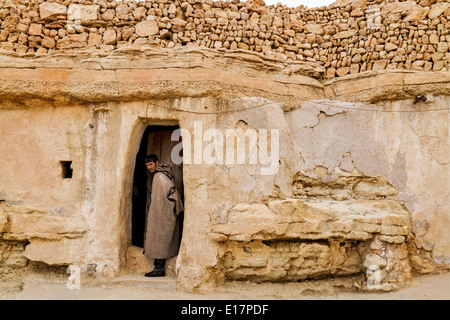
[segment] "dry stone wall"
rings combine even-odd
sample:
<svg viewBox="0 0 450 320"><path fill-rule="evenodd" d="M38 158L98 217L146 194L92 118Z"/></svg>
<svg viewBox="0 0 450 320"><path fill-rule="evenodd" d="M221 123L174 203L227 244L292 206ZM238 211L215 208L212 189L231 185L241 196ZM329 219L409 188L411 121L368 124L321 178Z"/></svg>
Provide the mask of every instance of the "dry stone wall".
<svg viewBox="0 0 450 320"><path fill-rule="evenodd" d="M305 7L289 8L280 4L268 6L261 0L252 1L168 0L123 1L111 0L0 0L0 49L23 54L50 54L60 50L87 48L106 51L111 51L128 44L145 45L149 44L167 48L182 46L200 46L220 50L250 50L278 60L315 62L325 68L324 77L331 78L367 71L384 69L447 70L450 59L449 45L450 41L450 2L439 0L402 1L383 0L339 0L331 6L310 9Z"/></svg>

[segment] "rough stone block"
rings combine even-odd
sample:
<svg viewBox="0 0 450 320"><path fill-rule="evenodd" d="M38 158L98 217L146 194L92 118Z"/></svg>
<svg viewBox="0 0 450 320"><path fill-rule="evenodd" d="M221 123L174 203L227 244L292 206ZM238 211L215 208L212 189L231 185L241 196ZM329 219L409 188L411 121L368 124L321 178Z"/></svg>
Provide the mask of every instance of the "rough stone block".
<svg viewBox="0 0 450 320"><path fill-rule="evenodd" d="M83 239L64 239L57 241L51 241L39 239L32 239L29 245L25 249L24 256L30 260L43 262L50 265L68 265L80 262L84 256L84 251L86 247Z"/></svg>
<svg viewBox="0 0 450 320"><path fill-rule="evenodd" d="M385 259L376 254L368 254L365 259L364 263L364 267L368 268L371 266L377 266L381 268L382 268L386 267L387 263Z"/></svg>
<svg viewBox="0 0 450 320"><path fill-rule="evenodd" d="M17 268L21 268L27 266L27 259L23 256L24 246L24 242L8 241L0 241L0 266L4 267Z"/></svg>
<svg viewBox="0 0 450 320"><path fill-rule="evenodd" d="M299 199L286 199L284 200L272 200L267 204L239 204L229 210L227 217L227 223L213 225L213 232L224 235L233 240L254 239L274 240L279 239L328 239L332 237L343 237L347 239L368 240L376 233L392 236L408 234L409 229L408 214L397 201L389 200L376 200L334 201L324 200L320 202L310 202Z"/></svg>
<svg viewBox="0 0 450 320"><path fill-rule="evenodd" d="M97 14L99 11L99 5L92 5L74 4L70 4L67 11L67 19L70 20L80 21L80 22L93 20L97 20Z"/></svg>
<svg viewBox="0 0 450 320"><path fill-rule="evenodd" d="M450 8L450 3L446 2L441 2L432 5L430 10L428 13L428 18L433 19L434 19L440 16L446 10L449 8Z"/></svg>
<svg viewBox="0 0 450 320"><path fill-rule="evenodd" d="M358 32L355 30L345 30L347 31L342 31L338 33L337 33L332 37L335 39L344 39L349 38L356 34Z"/></svg>
<svg viewBox="0 0 450 320"><path fill-rule="evenodd" d="M136 34L140 37L145 37L157 34L159 33L159 28L157 22L152 20L146 20L148 21L143 21L135 25Z"/></svg>
<svg viewBox="0 0 450 320"><path fill-rule="evenodd" d="M360 270L361 260L355 250L346 250L337 243L291 242L285 242L281 241L264 243L256 241L247 243L231 242L227 243L227 247L223 262L226 269L226 275L229 280L237 280L276 281L296 281L320 276L333 275L344 275L357 274Z"/></svg>
<svg viewBox="0 0 450 320"><path fill-rule="evenodd" d="M341 67L336 70L336 74L340 77L342 77L346 75L350 72L350 68L348 67Z"/></svg>
<svg viewBox="0 0 450 320"><path fill-rule="evenodd" d="M6 212L0 211L0 233L6 231L8 224L8 214Z"/></svg>
<svg viewBox="0 0 450 320"><path fill-rule="evenodd" d="M67 7L63 5L57 3L49 2L45 2L41 4L40 3L39 8L40 18L44 20L45 19L50 19L54 17L67 14Z"/></svg>
<svg viewBox="0 0 450 320"><path fill-rule="evenodd" d="M103 40L106 45L111 45L115 44L117 35L116 34L115 30L111 29L109 29L105 31L103 35Z"/></svg>
<svg viewBox="0 0 450 320"><path fill-rule="evenodd" d="M78 237L88 231L88 228L84 219L82 216L65 217L36 213L25 214L19 213L9 213L10 226L8 232L4 234L4 238L22 240L34 238L49 239L60 239L64 237Z"/></svg>
<svg viewBox="0 0 450 320"><path fill-rule="evenodd" d="M394 196L398 194L398 190L393 187L387 183L379 183L366 181L362 181L355 185L355 186L353 190L358 194L362 196L370 197L373 196Z"/></svg>
<svg viewBox="0 0 450 320"><path fill-rule="evenodd" d="M386 19L386 22L396 22L403 18L404 21L418 21L423 19L427 16L429 9L428 7L423 7L419 5L413 1L407 1L403 2L386 3L381 10L381 16Z"/></svg>
<svg viewBox="0 0 450 320"><path fill-rule="evenodd" d="M33 35L40 36L42 32L42 26L41 24L31 23L28 30L28 34Z"/></svg>
<svg viewBox="0 0 450 320"><path fill-rule="evenodd" d="M373 66L373 70L378 70L385 69L387 64L387 60L378 60L374 62Z"/></svg>
<svg viewBox="0 0 450 320"><path fill-rule="evenodd" d="M143 248L142 248L135 246L129 246L127 252L127 268L129 272L144 273L146 273L152 270L153 268L151 261L144 256L143 252Z"/></svg>

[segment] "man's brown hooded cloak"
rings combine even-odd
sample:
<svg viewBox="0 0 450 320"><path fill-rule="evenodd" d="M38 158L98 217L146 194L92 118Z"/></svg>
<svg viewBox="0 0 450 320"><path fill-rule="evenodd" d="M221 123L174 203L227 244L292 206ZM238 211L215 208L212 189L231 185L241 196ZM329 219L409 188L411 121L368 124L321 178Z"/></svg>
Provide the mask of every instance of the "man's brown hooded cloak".
<svg viewBox="0 0 450 320"><path fill-rule="evenodd" d="M174 256L178 254L179 243L180 239L180 227L179 214L184 211L183 204L174 184L173 178L167 170L168 165L160 164L153 175L149 177L148 190L148 195L147 216L146 229L144 243L144 253L148 258L162 259L166 259Z"/></svg>

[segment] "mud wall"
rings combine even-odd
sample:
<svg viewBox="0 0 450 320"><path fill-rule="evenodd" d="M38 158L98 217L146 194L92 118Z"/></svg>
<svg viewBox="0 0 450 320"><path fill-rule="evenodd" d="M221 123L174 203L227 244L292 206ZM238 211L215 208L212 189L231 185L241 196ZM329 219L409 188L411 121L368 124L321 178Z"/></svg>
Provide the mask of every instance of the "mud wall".
<svg viewBox="0 0 450 320"><path fill-rule="evenodd" d="M107 56L93 58L92 54L60 55L41 59L4 55L0 84L2 88L1 133L4 142L1 146L1 228L4 251L3 264L23 268L28 262L40 262L49 265L78 265L85 271L109 278L126 271L127 251L130 244L132 180L136 156L144 130L149 124L178 125L191 135L191 159L184 163L185 217L182 245L174 266L180 288L189 290L211 288L227 280L284 281L358 274L370 278L369 269L375 265L383 276L382 290L391 290L408 284L413 273L445 270L448 265L448 242L445 234L448 224L448 95L447 73L379 72L324 83L300 73L314 74L314 67L300 62L290 64L267 62L258 56L238 54L232 57L208 50L175 49L168 51L116 52ZM206 133L210 129L225 138L227 128L244 134L268 132L266 158L250 163L254 151L248 150L243 163L228 163L225 144L221 160L209 157L217 147L211 137L203 136L200 163L195 158L195 132ZM63 177L62 161L71 161L72 178ZM202 61L202 66L193 70L180 67L179 60L188 65ZM105 68L99 71L94 62ZM291 72L294 65L300 74Z"/></svg>
<svg viewBox="0 0 450 320"><path fill-rule="evenodd" d="M182 244L173 268L179 287L188 290L213 288L229 280L262 281L289 281L353 275L379 279L374 289L392 290L408 284L414 274L448 270L450 245L446 232L449 227L449 74L447 68L446 30L447 2L420 1L409 14L394 10L387 16L382 11L408 2L379 3L382 19L393 19L392 27L408 26L412 38L396 45L392 59L402 55L397 51L414 42L418 62L392 61L386 55L386 69L373 68L381 55L364 56L362 50L386 49L387 43L379 40L362 45L363 28L354 26L360 5L373 4L365 2L312 10L270 7L234 2L181 2L179 7L163 2L82 2L82 19L68 24L70 2L34 2L6 1L0 10L3 42L0 58L0 206L0 266L3 274L25 269L32 263L59 266L79 265L83 272L108 278L127 272L127 254L131 241L131 208L133 170L142 135L148 125L178 125L185 131L192 157L184 163L185 215ZM294 56L280 39L257 52L257 34L232 40L228 51L219 33L236 23L245 30L265 28L273 33L281 27L284 40L300 47ZM228 161L226 143L227 131L258 138L241 163ZM330 63L315 55L304 58L306 49L316 53L327 40L333 45L326 50ZM198 39L184 42L189 23L196 24L199 19ZM302 16L303 29L287 28L292 14ZM326 11L341 15L339 22L316 18ZM420 50L435 50L435 59L418 56ZM349 64L348 55L335 55L334 50L362 57ZM438 36L438 43L426 43L434 33ZM336 72L356 64L352 72ZM231 150L235 157L240 149L233 144ZM349 30L339 23L353 21ZM329 24L336 27L333 32L325 30ZM261 23L273 17L272 25ZM132 28L126 41L126 28Z"/></svg>

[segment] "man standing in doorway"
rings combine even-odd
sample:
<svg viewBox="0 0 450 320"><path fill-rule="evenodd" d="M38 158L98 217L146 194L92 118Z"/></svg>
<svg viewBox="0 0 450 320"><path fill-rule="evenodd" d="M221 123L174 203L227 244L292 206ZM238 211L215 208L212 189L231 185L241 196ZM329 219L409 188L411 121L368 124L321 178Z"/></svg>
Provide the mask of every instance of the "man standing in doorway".
<svg viewBox="0 0 450 320"><path fill-rule="evenodd" d="M146 226L144 242L144 256L154 259L154 270L144 275L148 277L160 277L165 276L165 263L167 259L178 254L180 235L180 227L179 214L184 211L183 205L180 197L175 187L172 175L168 171L169 166L165 164L159 164L159 158L154 154L150 154L145 159L148 174L147 191L147 211Z"/></svg>

